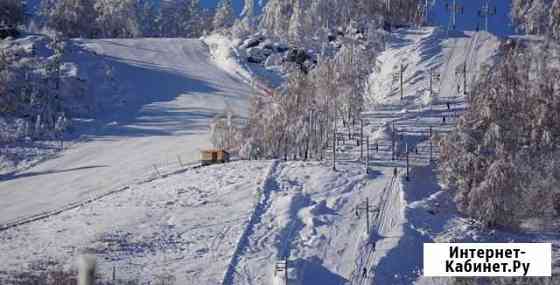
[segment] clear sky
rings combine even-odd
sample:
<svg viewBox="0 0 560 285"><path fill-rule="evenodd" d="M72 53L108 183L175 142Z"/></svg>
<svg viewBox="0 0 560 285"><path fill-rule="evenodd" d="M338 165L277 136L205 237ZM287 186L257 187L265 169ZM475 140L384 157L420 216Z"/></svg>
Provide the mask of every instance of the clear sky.
<svg viewBox="0 0 560 285"><path fill-rule="evenodd" d="M488 0L492 11L495 6L496 8L496 15L489 18L489 32L490 32L499 36L505 36L514 34L514 32L509 15L511 0ZM478 13L480 9L483 0L455 0L458 6L464 7L462 15L457 15L457 29L461 31L471 31L476 30L477 25L481 20ZM431 20L434 24L448 27L449 13L445 3L453 3L453 0L437 0L432 12Z"/></svg>
<svg viewBox="0 0 560 285"><path fill-rule="evenodd" d="M243 5L244 0L232 0L232 2L234 6L234 8L238 14L241 12ZM220 0L201 0L201 5L203 5L205 7L215 7L219 1Z"/></svg>

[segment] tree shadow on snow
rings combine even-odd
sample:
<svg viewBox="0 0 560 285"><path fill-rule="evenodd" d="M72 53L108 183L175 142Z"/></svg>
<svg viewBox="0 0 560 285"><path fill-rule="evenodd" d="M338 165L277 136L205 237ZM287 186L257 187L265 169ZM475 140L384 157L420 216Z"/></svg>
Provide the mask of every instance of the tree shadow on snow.
<svg viewBox="0 0 560 285"><path fill-rule="evenodd" d="M20 178L37 176L50 174L63 173L84 170L98 168L109 167L106 165L91 165L93 166L76 167L76 168L57 170L42 171L34 172L34 171L19 173L13 173L5 175L0 175L0 181L5 181L12 180Z"/></svg>
<svg viewBox="0 0 560 285"><path fill-rule="evenodd" d="M206 132L208 128L208 120L225 108L224 100L234 107L241 106L245 92L239 88L220 88L221 82L214 83L181 70L162 66L156 64L135 59L128 59L118 58L107 55L98 55L81 46L80 41L72 45L72 51L66 60L79 63L80 69L88 70L87 93L88 99L93 107L96 120L77 123L76 132L70 136L116 137L118 136L133 137L173 135L177 132L194 133ZM104 69L109 66L114 74L114 82L108 81ZM172 101L185 101L184 107ZM122 44L110 42L117 46ZM130 48L139 49L133 46Z"/></svg>
<svg viewBox="0 0 560 285"><path fill-rule="evenodd" d="M405 212L405 222L402 226L403 233L397 245L389 251L376 267L375 284L413 284L420 275L423 267L423 243L429 243L434 242L429 235L416 229L428 229L432 236L442 232L448 221L455 216L456 211L451 200L451 196L446 192L442 192L432 166L425 166L413 169L411 181L403 185L404 197L408 206ZM373 236L374 241L386 238L400 238L394 237ZM444 206L440 209L434 207L435 204ZM424 204L417 204L418 201L424 201Z"/></svg>
<svg viewBox="0 0 560 285"><path fill-rule="evenodd" d="M324 267L321 260L317 257L313 257L308 260L300 259L295 261L298 267L303 271L300 276L301 280L300 280L299 284L310 284L333 285L340 285L347 284L348 280Z"/></svg>

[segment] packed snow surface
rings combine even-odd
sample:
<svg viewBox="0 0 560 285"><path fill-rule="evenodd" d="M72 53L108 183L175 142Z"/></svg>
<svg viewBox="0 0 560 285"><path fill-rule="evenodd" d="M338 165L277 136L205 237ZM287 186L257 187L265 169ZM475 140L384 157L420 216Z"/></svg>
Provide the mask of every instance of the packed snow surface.
<svg viewBox="0 0 560 285"><path fill-rule="evenodd" d="M177 39L120 39L116 40L76 40L71 56L85 74L94 75L97 62L101 61L110 66L116 78L123 100L122 105L99 111L102 115L88 125L88 131L82 143L75 144L55 157L25 171L4 177L0 183L0 225L57 209L69 204L85 200L170 171L198 161L200 149L209 147L208 126L211 119L226 109L231 110L239 116L247 116L247 100L251 93L248 85L241 79L219 67L212 58L208 46L199 40ZM101 93L100 97L109 92L100 86L102 82L91 82L93 92Z"/></svg>
<svg viewBox="0 0 560 285"><path fill-rule="evenodd" d="M160 161L162 155L188 150L208 139L203 135L209 115L224 107L225 97L232 99L231 105L243 114L245 87L227 53L216 49L211 61L208 49L198 41L169 40L175 45L154 47L135 41L85 41L81 44L101 55L119 54L120 68L159 70L152 75L170 72L183 79L187 76L208 85L164 100L148 102L126 122L118 116L111 117L106 128L117 131L95 137L89 142L73 147L60 157L77 153L66 161L72 165L114 163L79 175L67 169L61 180L75 186L77 193L48 179L57 173L16 177L1 184L3 206L8 217L29 214L31 208L56 207L59 199L74 201L81 196L98 194L116 185L124 185L121 191L50 217L0 231L0 274L30 270L49 270L49 266L72 267L77 256L84 251L98 257L101 275L110 279L113 266L119 279L149 282L167 278L179 284L284 284L286 276L292 284L452 284L452 279L422 278L422 244L426 242L489 242L536 241L553 243L553 259L558 261L558 233L517 235L499 231L485 232L478 223L458 214L450 192L444 190L430 155L437 161L438 149L430 144L429 131L436 137L450 131L465 107L465 99L484 64L491 62L500 41L489 33L459 32L451 33L439 28L399 29L391 37L375 71L369 78L364 131L375 143L369 146L368 173L355 137L339 144L335 172L329 161L242 161L187 170L149 181L129 183L150 172L153 161ZM160 78L143 77L144 82L133 81L147 89L133 89L151 96L186 87L172 80L163 88ZM172 53L187 53L189 60L197 59L197 67L186 67L188 61L168 60L156 50ZM33 191L32 183L62 187L62 191ZM110 170L127 182L104 182L105 173ZM394 79L402 65L403 90L401 99L400 85ZM5 184L19 182L23 190L21 195ZM441 76L429 88L429 70ZM144 167L128 169L120 161L135 162ZM49 197L43 206L31 198L39 195ZM195 117L192 112L208 107L206 116ZM409 154L410 168L406 167L406 150ZM222 62L228 72L215 67ZM136 71L123 74L141 75L145 72ZM110 162L97 160L112 155ZM91 184L94 176L102 185ZM288 273L281 272L286 260ZM80 182L93 188L80 188ZM466 77L460 73L466 65ZM338 131L346 137L346 128Z"/></svg>
<svg viewBox="0 0 560 285"><path fill-rule="evenodd" d="M36 222L9 229L1 233L0 246L2 252L0 278L2 284L2 272L25 272L32 268L36 271L72 268L80 254L86 253L95 254L100 272L105 280L109 279L115 266L118 278L124 280L154 280L163 275L172 275L178 284L189 284L197 279L207 284L219 284L237 245L237 241L247 224L264 180L272 163L264 161L248 163L236 162L221 166L213 166L194 170L135 186L97 201Z"/></svg>

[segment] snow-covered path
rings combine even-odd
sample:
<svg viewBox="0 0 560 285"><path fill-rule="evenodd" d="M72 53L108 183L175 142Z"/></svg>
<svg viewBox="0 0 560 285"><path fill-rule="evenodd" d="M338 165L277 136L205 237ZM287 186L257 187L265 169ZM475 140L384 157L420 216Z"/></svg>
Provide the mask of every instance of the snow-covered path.
<svg viewBox="0 0 560 285"><path fill-rule="evenodd" d="M247 100L251 93L249 86L229 72L218 67L212 60L208 47L201 40L171 39L138 39L120 40L87 40L75 41L78 48L71 56L86 73L96 63L102 61L113 68L120 92L127 93L121 107L108 110L96 122L87 135L87 142L75 144L55 158L46 161L32 168L0 180L0 225L16 221L46 212L145 180L155 174L154 164L161 169L163 165L172 164L179 169L178 155L184 165L198 160L198 149L209 146L208 122L215 114L223 112L226 107L242 116L246 115ZM92 90L102 93L101 82L91 82Z"/></svg>
<svg viewBox="0 0 560 285"><path fill-rule="evenodd" d="M370 107L364 116L368 123L367 129L374 142L379 144L380 152L371 162L372 168L389 165L399 168L399 177L387 186L382 197L376 231L372 234L373 246L365 247L358 257L362 265L375 272L364 278L353 278L355 284L413 284L421 276L422 260L422 242L434 242L435 237L443 231L453 215L444 212L453 212L449 196L441 191L436 173L429 161L431 148L433 158L437 158L437 146L430 147L429 138L431 128L434 136L448 131L454 127L456 118L465 107L463 64L467 63L467 93L483 65L489 63L499 44L496 38L486 33L446 33L443 29L427 27L418 29L404 29L394 34L387 50L378 58L380 65L370 79ZM406 180L406 158L404 154L408 148L410 152L410 181ZM397 153L394 161L391 155L391 136L395 136L395 149ZM400 78L395 76L403 67L403 99L400 90ZM439 216L428 212L440 202L442 207L432 212L442 212ZM434 76L432 82L432 91L429 84L430 70ZM432 280L422 280L430 285ZM438 199L431 197L438 192Z"/></svg>

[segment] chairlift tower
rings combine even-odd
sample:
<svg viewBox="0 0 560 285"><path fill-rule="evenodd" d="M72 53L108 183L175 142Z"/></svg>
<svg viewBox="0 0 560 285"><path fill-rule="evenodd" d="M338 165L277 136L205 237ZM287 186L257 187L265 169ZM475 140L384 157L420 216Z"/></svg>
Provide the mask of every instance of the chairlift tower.
<svg viewBox="0 0 560 285"><path fill-rule="evenodd" d="M497 10L496 6L495 6L491 8L489 2L491 1L487 0L482 0L481 7L481 8L478 13L481 19L484 24L484 31L488 32L488 29L489 17L494 16L497 14Z"/></svg>
<svg viewBox="0 0 560 285"><path fill-rule="evenodd" d="M450 30L454 30L456 29L457 17L458 13L460 15L464 14L464 7L461 5L457 4L457 0L452 0L452 2L451 3L447 2L446 7L450 14L449 19L448 31Z"/></svg>
<svg viewBox="0 0 560 285"><path fill-rule="evenodd" d="M427 71L428 72L429 82L429 87L430 95L433 99L433 82L435 81L439 81L441 80L441 76L440 74L436 72L436 70L432 68Z"/></svg>
<svg viewBox="0 0 560 285"><path fill-rule="evenodd" d="M463 65L458 66L455 72L456 78L458 78L462 77L463 81L463 95L468 95L467 88L468 81L467 78L467 73L468 75L467 68L467 61L465 61ZM458 83L457 81L458 86L460 85L459 81ZM460 90L458 90L458 93L460 93Z"/></svg>

